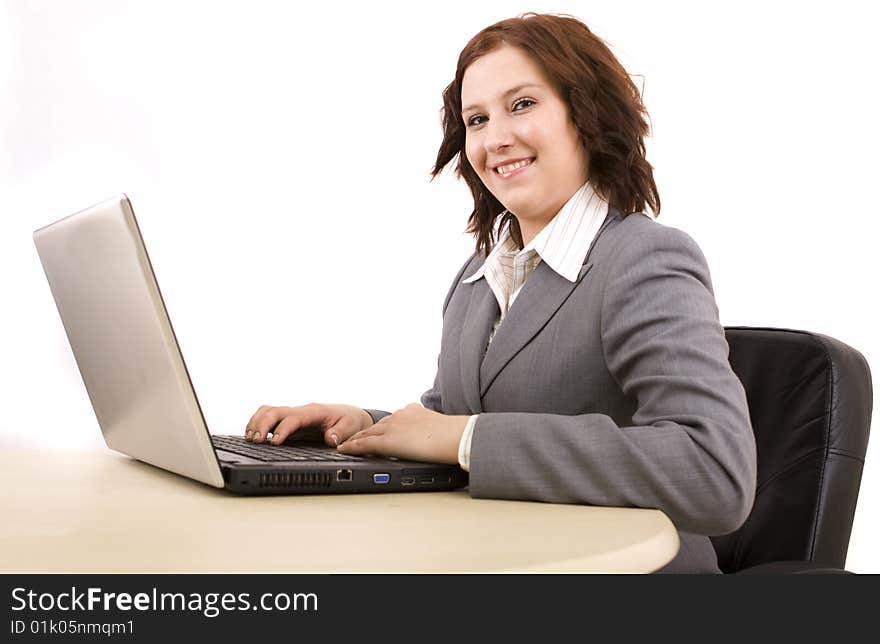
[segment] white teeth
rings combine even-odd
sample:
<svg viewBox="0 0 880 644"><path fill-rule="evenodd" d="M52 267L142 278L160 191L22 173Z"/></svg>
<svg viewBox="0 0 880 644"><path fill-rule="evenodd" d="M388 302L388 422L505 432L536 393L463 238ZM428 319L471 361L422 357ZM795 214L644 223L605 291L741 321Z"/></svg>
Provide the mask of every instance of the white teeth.
<svg viewBox="0 0 880 644"><path fill-rule="evenodd" d="M531 159L526 159L515 163L503 166L496 168L497 171L503 176L507 175L518 169L527 165L531 163Z"/></svg>

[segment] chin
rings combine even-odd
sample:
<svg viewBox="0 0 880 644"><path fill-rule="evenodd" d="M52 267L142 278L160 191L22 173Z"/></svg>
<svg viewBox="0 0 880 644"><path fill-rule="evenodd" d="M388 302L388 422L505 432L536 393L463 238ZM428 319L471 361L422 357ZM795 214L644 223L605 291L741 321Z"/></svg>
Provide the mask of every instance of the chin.
<svg viewBox="0 0 880 644"><path fill-rule="evenodd" d="M531 200L527 201L523 200L509 200L501 202L507 210L508 210L519 218L526 217L524 218L529 218L529 213L534 213L536 210L535 205Z"/></svg>

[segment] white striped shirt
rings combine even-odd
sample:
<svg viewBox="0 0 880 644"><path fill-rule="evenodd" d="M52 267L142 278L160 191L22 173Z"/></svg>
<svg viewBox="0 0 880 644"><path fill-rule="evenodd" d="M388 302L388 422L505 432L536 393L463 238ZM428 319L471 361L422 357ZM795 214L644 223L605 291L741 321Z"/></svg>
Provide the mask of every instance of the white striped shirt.
<svg viewBox="0 0 880 644"><path fill-rule="evenodd" d="M541 261L570 282L575 282L579 274L589 248L608 213L609 204L592 187L589 181L579 188L554 217L522 250L518 250L516 244L506 228L479 270L461 283L472 283L482 278L486 279L498 302L500 313L489 339L489 345L529 276ZM461 468L469 472L470 454L473 433L479 414L470 417L461 438L458 457Z"/></svg>

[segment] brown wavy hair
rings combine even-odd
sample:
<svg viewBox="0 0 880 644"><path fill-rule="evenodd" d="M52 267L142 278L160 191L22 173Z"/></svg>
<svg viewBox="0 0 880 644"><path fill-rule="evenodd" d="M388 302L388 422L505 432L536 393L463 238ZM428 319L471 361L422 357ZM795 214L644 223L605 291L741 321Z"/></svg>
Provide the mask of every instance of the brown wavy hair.
<svg viewBox="0 0 880 644"><path fill-rule="evenodd" d="M579 20L567 14L540 14L529 12L492 25L482 30L469 41L460 54L454 80L444 89L441 116L443 137L431 176L431 181L458 155L455 175L465 180L473 196L474 206L466 231L476 236L476 252L488 255L496 240L496 219L505 212L497 228L498 234L507 223L514 240L521 249L523 244L518 221L487 189L467 159L465 152L466 129L461 113L461 89L464 72L475 60L507 43L525 50L543 70L567 105L581 140L589 155L589 180L593 187L607 202L625 215L644 211L648 205L656 217L660 210L660 198L653 176L653 168L646 160L644 139L649 133L648 116L639 91L624 68L610 50L608 45Z"/></svg>

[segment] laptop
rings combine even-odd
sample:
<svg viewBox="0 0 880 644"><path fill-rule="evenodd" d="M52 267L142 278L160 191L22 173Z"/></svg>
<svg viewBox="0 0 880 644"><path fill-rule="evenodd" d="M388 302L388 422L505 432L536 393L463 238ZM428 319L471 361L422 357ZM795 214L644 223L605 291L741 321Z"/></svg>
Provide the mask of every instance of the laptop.
<svg viewBox="0 0 880 644"><path fill-rule="evenodd" d="M166 309L130 201L124 193L34 231L33 238L75 358L107 446L140 461L219 488L250 495L428 491L451 490L467 485L468 474L456 465L426 463L393 458L343 455L325 444L317 428L297 430L282 446L249 443L240 435L212 435L208 429Z"/></svg>

